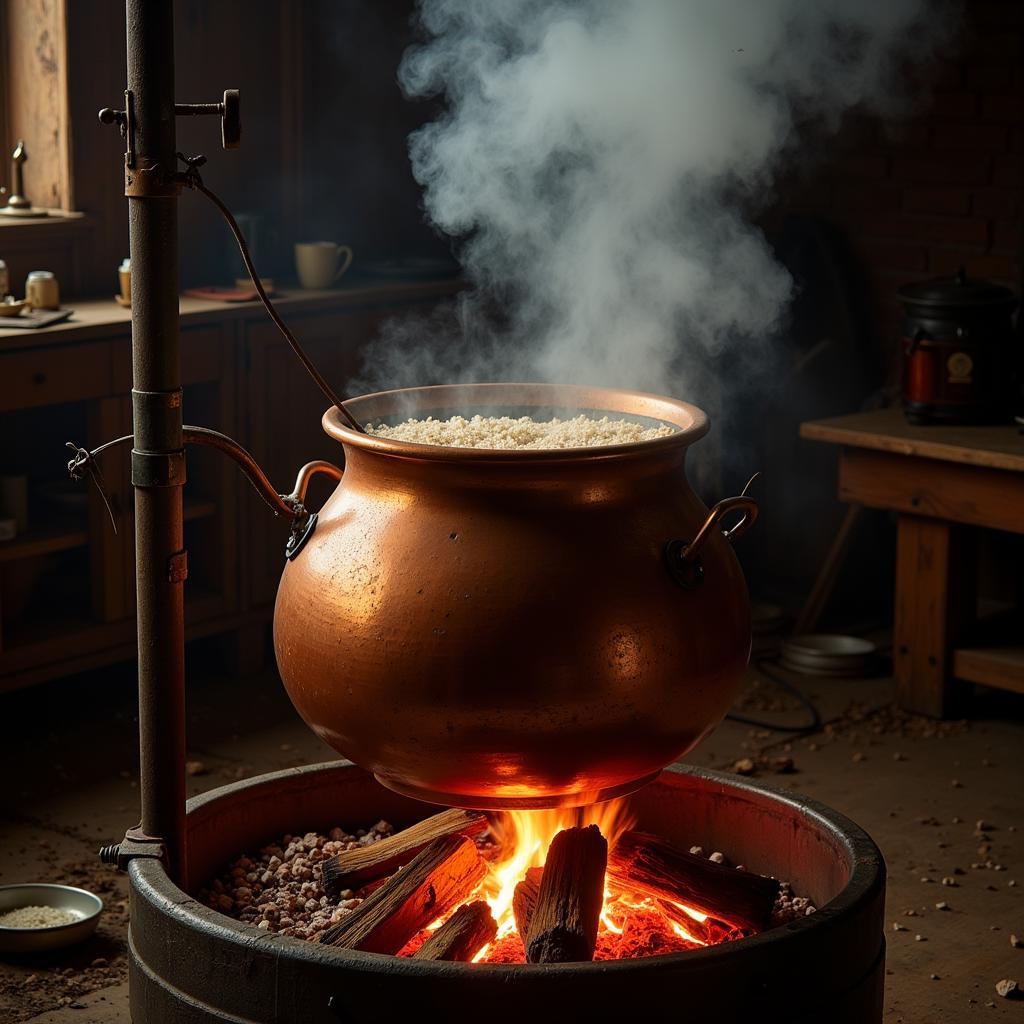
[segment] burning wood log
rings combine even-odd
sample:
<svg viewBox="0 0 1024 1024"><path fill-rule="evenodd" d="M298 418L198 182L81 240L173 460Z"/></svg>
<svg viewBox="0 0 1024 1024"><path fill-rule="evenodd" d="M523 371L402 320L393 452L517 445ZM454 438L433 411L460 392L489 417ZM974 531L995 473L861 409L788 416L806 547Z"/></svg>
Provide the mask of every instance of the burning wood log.
<svg viewBox="0 0 1024 1024"><path fill-rule="evenodd" d="M527 960L531 963L559 963L593 960L601 911L603 903L608 847L596 824L584 828L576 827L563 830L556 835L549 847L535 906L530 921L525 944Z"/></svg>
<svg viewBox="0 0 1024 1024"><path fill-rule="evenodd" d="M744 930L756 932L768 927L779 886L777 881L749 871L739 871L679 850L655 835L630 831L622 834L611 852L608 868L609 879L623 888L633 888L650 896L684 904L695 910Z"/></svg>
<svg viewBox="0 0 1024 1024"><path fill-rule="evenodd" d="M320 935L320 942L348 949L395 954L418 932L472 894L486 873L486 866L473 840L462 835L446 835L435 839L383 885L377 889L346 917Z"/></svg>
<svg viewBox="0 0 1024 1024"><path fill-rule="evenodd" d="M517 932L521 939L525 950L527 936L531 919L535 909L539 892L543 869L539 867L533 867L528 869L524 878L516 885L513 895L512 906Z"/></svg>
<svg viewBox="0 0 1024 1024"><path fill-rule="evenodd" d="M476 954L496 937L497 925L486 902L477 901L462 906L437 930L427 940L414 954L414 958L439 961L471 961Z"/></svg>
<svg viewBox="0 0 1024 1024"><path fill-rule="evenodd" d="M485 831L489 824L485 814L456 808L441 812L415 824L400 832L370 845L342 852L322 863L323 889L330 895L336 895L344 889L356 890L367 883L392 874L401 866L407 863L433 840L446 835L474 836Z"/></svg>

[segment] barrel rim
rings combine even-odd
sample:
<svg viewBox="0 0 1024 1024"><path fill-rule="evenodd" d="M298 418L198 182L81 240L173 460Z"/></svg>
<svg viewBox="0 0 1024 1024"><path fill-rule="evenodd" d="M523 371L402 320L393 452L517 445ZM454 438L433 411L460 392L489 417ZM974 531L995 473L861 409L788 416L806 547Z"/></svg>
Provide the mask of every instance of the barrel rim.
<svg viewBox="0 0 1024 1024"><path fill-rule="evenodd" d="M850 873L846 886L814 914L736 941L699 949L631 959L562 964L470 964L427 961L331 947L297 938L269 933L208 908L171 881L162 862L144 857L130 862L129 877L137 893L157 909L188 927L197 924L245 950L268 943L281 955L313 963L343 965L371 972L396 972L415 977L450 977L452 972L469 971L474 979L506 980L531 975L550 977L554 973L592 975L621 971L643 972L662 969L669 964L700 970L701 966L728 955L736 963L756 958L761 947L801 935L809 940L820 934L821 940L849 914L885 891L885 864L880 850L867 833L847 817L820 802L714 770L676 764L665 769L665 774L711 783L756 801L767 801L796 812L845 853ZM332 771L364 771L348 761L338 760L268 773L220 787L190 799L186 806L187 816L210 810L219 800L232 799L250 788L276 780Z"/></svg>

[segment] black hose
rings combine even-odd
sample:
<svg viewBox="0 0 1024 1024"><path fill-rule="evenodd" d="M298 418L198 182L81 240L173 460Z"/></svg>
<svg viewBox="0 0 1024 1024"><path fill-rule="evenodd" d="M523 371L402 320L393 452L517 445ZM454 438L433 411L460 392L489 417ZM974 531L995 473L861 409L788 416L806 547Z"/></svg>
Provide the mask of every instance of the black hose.
<svg viewBox="0 0 1024 1024"><path fill-rule="evenodd" d="M788 733L801 733L818 731L822 724L822 718L818 708L804 693L786 679L766 666L778 664L774 658L758 657L754 663L757 671L795 699L808 713L811 719L808 723L800 725L786 725L760 720L734 713L727 713L726 719L754 727Z"/></svg>

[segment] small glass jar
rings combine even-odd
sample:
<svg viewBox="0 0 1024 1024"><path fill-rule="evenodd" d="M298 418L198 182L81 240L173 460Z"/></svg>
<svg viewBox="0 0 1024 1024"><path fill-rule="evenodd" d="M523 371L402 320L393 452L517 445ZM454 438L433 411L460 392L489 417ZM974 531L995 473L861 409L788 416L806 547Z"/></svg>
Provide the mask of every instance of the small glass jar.
<svg viewBox="0 0 1024 1024"><path fill-rule="evenodd" d="M36 270L29 273L26 279L26 299L32 309L56 310L60 307L59 287L56 277L52 272Z"/></svg>

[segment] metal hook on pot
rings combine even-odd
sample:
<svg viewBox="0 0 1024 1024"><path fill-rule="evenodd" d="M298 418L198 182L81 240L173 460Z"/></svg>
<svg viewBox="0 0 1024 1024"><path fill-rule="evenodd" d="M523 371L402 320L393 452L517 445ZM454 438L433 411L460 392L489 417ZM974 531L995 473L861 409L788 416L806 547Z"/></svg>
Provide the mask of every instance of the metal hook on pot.
<svg viewBox="0 0 1024 1024"><path fill-rule="evenodd" d="M756 521L759 509L756 501L746 493L760 473L754 473L739 495L720 500L712 507L692 541L674 540L667 542L665 549L665 560L672 578L680 586L690 590L703 582L704 570L700 553L714 529L724 517L733 512L742 511L742 517L731 526L721 530L722 536L731 542L743 535Z"/></svg>

